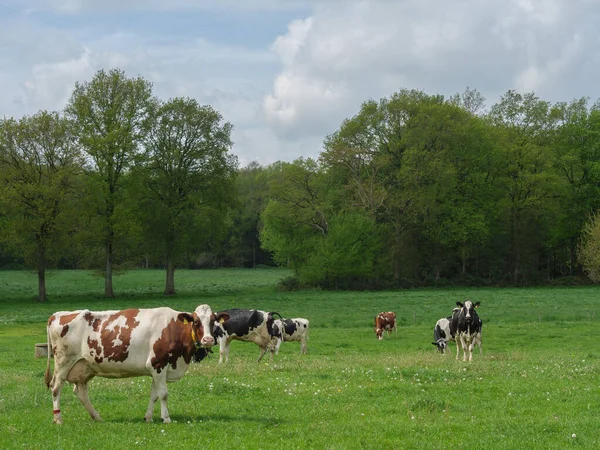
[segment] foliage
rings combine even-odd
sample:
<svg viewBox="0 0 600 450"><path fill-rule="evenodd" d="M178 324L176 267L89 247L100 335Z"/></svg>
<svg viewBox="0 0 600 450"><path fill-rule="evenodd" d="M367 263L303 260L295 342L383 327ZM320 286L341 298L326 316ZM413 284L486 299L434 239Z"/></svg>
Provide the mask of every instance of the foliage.
<svg viewBox="0 0 600 450"><path fill-rule="evenodd" d="M73 206L73 196L76 184L76 178L82 163L80 153L74 142L73 124L57 113L44 111L34 115L17 120L5 119L0 122L0 184L3 188L0 199L5 211L1 219L3 231L0 235L0 240L4 241L7 248L23 256L28 266L37 268L39 280L38 300L46 302L45 278L44 274L49 261L59 258L67 243L66 223L65 219L68 215L68 209Z"/></svg>
<svg viewBox="0 0 600 450"><path fill-rule="evenodd" d="M208 241L219 238L217 230L222 230L228 207L233 196L234 176L237 162L235 157L228 153L232 145L230 136L232 128L231 124L222 122L222 116L210 106L201 106L193 99L176 98L160 104L153 116L150 130L145 141L145 160L139 165L136 175L141 186L134 191L139 199L139 215L147 237L146 242L152 242L152 248L160 253L167 266L167 283L164 294L175 294L174 277L175 265L188 253L205 249Z"/></svg>
<svg viewBox="0 0 600 450"><path fill-rule="evenodd" d="M591 279L595 282L600 282L600 212L597 212L590 216L582 231L581 240L579 247L579 259Z"/></svg>
<svg viewBox="0 0 600 450"><path fill-rule="evenodd" d="M263 246L273 252L277 261L293 267L303 283L330 288L355 284L357 274L348 270L344 282L330 282L332 262L346 268L357 263L350 253L339 252L306 226L316 217L325 217L331 232L335 218L365 215L373 219L368 232L374 238L362 249L368 269L361 272L370 287L455 283L520 284L537 283L559 277L581 274L575 259L575 245L587 213L598 207L597 176L600 158L598 105L587 106L587 99L554 105L540 99L533 93L520 94L510 90L487 112L483 110L483 96L468 87L466 93L448 98L416 91L402 90L385 99L366 101L354 117L344 120L338 130L326 138L318 164L294 163L291 167L282 163L280 176L270 185L270 200L264 214ZM364 251L369 244L379 251Z"/></svg>
<svg viewBox="0 0 600 450"><path fill-rule="evenodd" d="M150 114L154 102L151 84L142 78L127 78L123 70L113 69L107 72L103 70L98 71L90 82L77 83L65 112L74 120L78 127L79 143L91 160L92 166L88 172L88 199L93 212L90 216L99 221L96 243L105 248L105 296L110 297L114 296L112 284L112 267L114 259L114 247L118 237L120 216L117 212L122 200L123 178L139 153L139 146L148 129Z"/></svg>

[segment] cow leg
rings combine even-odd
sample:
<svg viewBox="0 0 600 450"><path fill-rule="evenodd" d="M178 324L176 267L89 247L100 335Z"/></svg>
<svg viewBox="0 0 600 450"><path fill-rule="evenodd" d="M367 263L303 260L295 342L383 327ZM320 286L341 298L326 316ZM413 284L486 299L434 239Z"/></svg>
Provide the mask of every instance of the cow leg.
<svg viewBox="0 0 600 450"><path fill-rule="evenodd" d="M60 401L62 389L72 365L68 364L69 360L64 355L63 351L56 350L55 355L54 374L50 384L53 401L53 422L57 424L62 424L63 422L60 409Z"/></svg>
<svg viewBox="0 0 600 450"><path fill-rule="evenodd" d="M300 354L307 354L307 345L306 338L301 338L301 349Z"/></svg>
<svg viewBox="0 0 600 450"><path fill-rule="evenodd" d="M230 342L225 338L221 338L219 343L220 347L219 352L219 363L220 365L223 361L223 357L225 356L225 362L228 362L229 356L229 350Z"/></svg>
<svg viewBox="0 0 600 450"><path fill-rule="evenodd" d="M167 406L168 392L166 384L166 371L164 375L160 374L154 374L153 376L152 389L148 409L145 416L145 422L152 422L153 411L156 400L159 399L161 406L161 417L164 423L170 423L171 421Z"/></svg>
<svg viewBox="0 0 600 450"><path fill-rule="evenodd" d="M93 420L98 421L102 421L102 420L99 414L94 408L89 398L88 390L88 386L87 382L79 382L74 385L74 391L78 397L80 401L86 409L90 415Z"/></svg>
<svg viewBox="0 0 600 450"><path fill-rule="evenodd" d="M282 342L282 340L281 339L277 339L277 342L275 346L275 353L277 356Z"/></svg>
<svg viewBox="0 0 600 450"><path fill-rule="evenodd" d="M60 400L62 388L64 383L66 379L66 373L64 377L58 377L55 371L55 374L52 380L52 388L53 410L53 422L57 424L63 424L60 408Z"/></svg>
<svg viewBox="0 0 600 450"><path fill-rule="evenodd" d="M260 346L260 354L258 359L257 362L260 362L266 352L267 348L266 346Z"/></svg>
<svg viewBox="0 0 600 450"><path fill-rule="evenodd" d="M460 336L457 336L455 340L457 349L456 350L456 358L457 362L459 360L459 356L461 345L461 340Z"/></svg>
<svg viewBox="0 0 600 450"><path fill-rule="evenodd" d="M166 376L158 383L157 390L158 397L160 401L161 409L161 417L164 423L171 423L171 421L167 406L168 395L168 391L166 381Z"/></svg>
<svg viewBox="0 0 600 450"><path fill-rule="evenodd" d="M154 377L153 376L151 390L150 399L147 411L145 415L145 421L148 422L152 422L153 420L152 415L153 417L153 412L155 403L158 398L158 392L156 386L156 381Z"/></svg>
<svg viewBox="0 0 600 450"><path fill-rule="evenodd" d="M272 362L274 358L275 351L275 347L272 345L269 346L270 356L270 361Z"/></svg>

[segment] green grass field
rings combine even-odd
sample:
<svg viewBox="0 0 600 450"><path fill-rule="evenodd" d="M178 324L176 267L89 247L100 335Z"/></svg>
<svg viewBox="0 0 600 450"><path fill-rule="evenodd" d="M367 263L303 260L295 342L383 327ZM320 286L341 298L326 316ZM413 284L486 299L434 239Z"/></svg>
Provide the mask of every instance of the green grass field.
<svg viewBox="0 0 600 450"><path fill-rule="evenodd" d="M290 273L278 270L234 270L177 271L177 297L163 297L164 271L133 271L114 277L116 300L102 298L103 280L87 271L57 271L48 275L49 304L34 303L36 277L28 272L0 272L0 448L79 449L154 448L315 449L391 448L396 449L531 449L600 448L600 349L597 344L600 287L501 289L427 289L375 292L277 292L276 282ZM285 317L305 317L311 320L309 355L299 356L300 343L284 343L274 361L255 362L260 349L251 343L232 342L229 364L218 365L218 350L202 363L194 364L182 380L169 385L169 408L174 424L161 424L158 404L151 425L143 421L152 382L148 377L114 380L95 378L90 384L90 398L105 422L94 423L67 384L62 395L63 426L53 425L51 395L42 381L47 360L34 358L34 343L45 342L45 322L50 314L60 310L168 306L187 312L206 302L215 310L241 306L279 312ZM439 355L431 343L435 320L449 314L456 302L469 298L482 303L478 312L483 321L483 358L475 351L472 364L455 360L455 345L450 343L450 355ZM372 320L378 311L396 310L399 320L398 336L376 341Z"/></svg>

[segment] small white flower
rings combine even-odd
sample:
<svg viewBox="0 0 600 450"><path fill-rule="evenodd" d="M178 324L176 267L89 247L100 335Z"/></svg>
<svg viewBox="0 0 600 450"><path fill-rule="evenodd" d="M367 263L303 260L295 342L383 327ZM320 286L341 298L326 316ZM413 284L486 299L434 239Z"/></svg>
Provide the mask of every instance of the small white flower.
<svg viewBox="0 0 600 450"><path fill-rule="evenodd" d="M574 432L571 436L572 438L576 438L576 434Z"/></svg>

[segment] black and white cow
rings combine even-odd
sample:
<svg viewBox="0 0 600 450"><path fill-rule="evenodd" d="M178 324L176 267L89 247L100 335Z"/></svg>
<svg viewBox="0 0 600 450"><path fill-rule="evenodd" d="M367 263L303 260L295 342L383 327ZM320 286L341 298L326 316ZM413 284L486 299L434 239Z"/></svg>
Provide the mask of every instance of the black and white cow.
<svg viewBox="0 0 600 450"><path fill-rule="evenodd" d="M227 314L228 320L223 323L217 323L213 334L219 343L220 347L219 363L222 363L224 356L227 363L229 356L230 344L232 340L237 340L247 342L252 342L260 347L260 354L258 360L259 363L268 349L271 353L271 361L275 350L273 327L273 314L281 317L279 313L275 312L268 312L252 309L235 309L222 311L217 314Z"/></svg>
<svg viewBox="0 0 600 450"><path fill-rule="evenodd" d="M431 343L437 346L437 350L443 354L445 353L447 346L447 342L450 340L454 340L450 333L450 326L451 316L439 319L436 323L433 336L434 342Z"/></svg>
<svg viewBox="0 0 600 450"><path fill-rule="evenodd" d="M273 334L276 339L275 349L275 353L277 355L282 342L299 341L301 346L300 354L307 354L307 346L309 326L309 320L302 318L295 318L291 319L275 320L273 327Z"/></svg>
<svg viewBox="0 0 600 450"><path fill-rule="evenodd" d="M452 317L460 311L460 308L454 308L453 315L446 317L439 319L435 324L433 337L434 341L432 344L436 346L438 351L444 354L447 348L448 342L455 340L455 336L451 334L451 325Z"/></svg>
<svg viewBox="0 0 600 450"><path fill-rule="evenodd" d="M464 304L460 302L456 303L459 308L458 312L453 314L450 326L451 330L451 334L455 336L457 347L456 360L459 356L461 346L463 350L463 361L472 361L472 352L475 344L479 345L480 355L482 355L481 342L482 322L475 310L480 306L480 302L474 303L468 299Z"/></svg>

